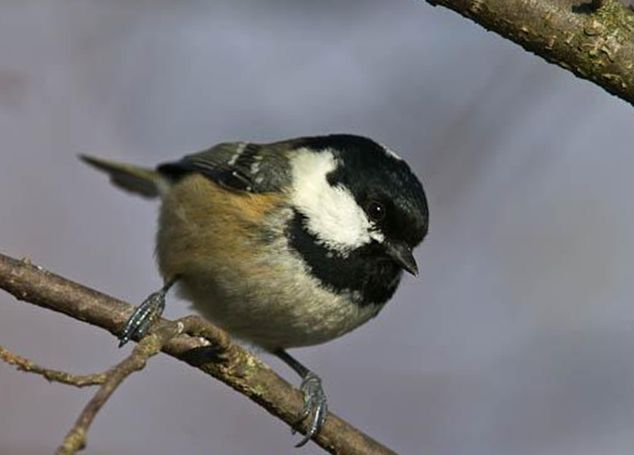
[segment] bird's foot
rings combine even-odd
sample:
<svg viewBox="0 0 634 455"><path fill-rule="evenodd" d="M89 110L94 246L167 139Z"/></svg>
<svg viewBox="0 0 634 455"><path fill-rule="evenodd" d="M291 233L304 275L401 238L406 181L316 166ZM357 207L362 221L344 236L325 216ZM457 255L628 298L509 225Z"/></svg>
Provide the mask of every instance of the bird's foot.
<svg viewBox="0 0 634 455"><path fill-rule="evenodd" d="M325 421L328 410L326 397L319 377L313 373L309 371L303 378L300 389L303 393L304 397L304 404L302 412L296 424L296 425L310 418L310 425L305 436L295 447L302 447L314 436L319 432Z"/></svg>
<svg viewBox="0 0 634 455"><path fill-rule="evenodd" d="M165 297L169 286L162 289L149 295L135 310L128 320L124 329L119 338L119 347L123 346L131 339L141 339L147 332L155 320L160 317L165 307Z"/></svg>

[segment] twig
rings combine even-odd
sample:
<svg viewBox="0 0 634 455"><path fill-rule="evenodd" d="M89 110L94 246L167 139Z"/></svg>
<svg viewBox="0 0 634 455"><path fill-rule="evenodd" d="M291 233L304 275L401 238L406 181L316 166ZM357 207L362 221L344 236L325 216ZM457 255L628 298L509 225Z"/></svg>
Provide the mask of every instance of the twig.
<svg viewBox="0 0 634 455"><path fill-rule="evenodd" d="M87 432L97 414L123 381L133 373L144 368L148 360L160 352L162 348L168 341L186 331L188 334L222 339L223 333L212 333L198 318L187 317L180 321L166 323L160 326L150 335L142 339L129 356L117 365L105 372L88 375L75 375L61 371L46 369L23 357L12 353L0 346L0 360L17 367L19 371L23 371L40 375L51 381L57 382L78 387L101 385L99 390L83 410L72 429L68 433L60 447L56 450L56 455L72 455L85 447ZM216 350L220 355L228 346L228 337L222 346L217 346Z"/></svg>
<svg viewBox="0 0 634 455"><path fill-rule="evenodd" d="M0 360L12 365L15 365L19 371L23 371L40 375L53 382L57 382L78 387L85 387L103 384L106 379L106 373L102 373L87 375L74 375L66 372L48 369L42 367L25 358L10 352L0 346Z"/></svg>
<svg viewBox="0 0 634 455"><path fill-rule="evenodd" d="M230 342L226 333L196 316L183 319L184 331L195 336L182 334L169 340L161 349L165 353L184 361L218 379L262 406L266 411L293 426L303 407L302 395L257 358L242 348ZM0 286L20 300L24 300L45 308L66 314L74 318L103 328L114 334L119 334L133 310L133 306L34 266L28 261L21 261L0 254ZM331 453L344 455L386 455L394 453L330 412L323 428L315 438L315 442ZM221 360L200 365L192 355L193 350L210 347L220 350ZM162 320L159 328L170 322Z"/></svg>
<svg viewBox="0 0 634 455"><path fill-rule="evenodd" d="M182 332L183 325L178 323L165 324L155 332L143 338L135 347L132 353L125 359L106 373L106 380L94 396L85 407L74 425L65 438L62 444L56 451L56 455L72 455L85 447L87 431L99 411L122 382L133 373L144 368L149 359L160 352L163 346L170 340Z"/></svg>
<svg viewBox="0 0 634 455"><path fill-rule="evenodd" d="M633 105L634 103L634 20L634 15L630 9L617 0L496 0L426 0L433 5L440 5L451 9L532 52L580 77L591 81Z"/></svg>

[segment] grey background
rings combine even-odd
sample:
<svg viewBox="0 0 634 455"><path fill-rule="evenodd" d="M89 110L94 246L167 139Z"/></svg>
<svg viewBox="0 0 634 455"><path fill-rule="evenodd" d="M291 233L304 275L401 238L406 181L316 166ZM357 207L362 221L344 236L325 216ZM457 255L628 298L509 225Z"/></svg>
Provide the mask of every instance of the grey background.
<svg viewBox="0 0 634 455"><path fill-rule="evenodd" d="M266 141L299 135L345 131L366 134L390 146L410 161L426 185L431 205L431 233L416 255L423 271L420 279L407 278L396 297L377 319L343 339L295 353L324 378L332 410L403 454L625 454L634 448L634 241L632 107L448 11L417 1L191 1L3 0L0 4L0 251L27 257L63 275L137 303L160 284L152 258L156 205L113 190L102 177L75 160L78 152L154 164L226 139ZM98 417L89 436L88 454L291 454L293 440L286 426L226 387L163 356L125 383ZM104 369L124 356L111 337L96 329L0 295L0 344L46 365L82 373ZM0 365L0 454L41 454L53 451L92 392L55 385ZM187 313L186 303L171 301L167 314L173 317ZM284 366L270 358L275 369L297 382ZM313 444L297 453L321 453Z"/></svg>

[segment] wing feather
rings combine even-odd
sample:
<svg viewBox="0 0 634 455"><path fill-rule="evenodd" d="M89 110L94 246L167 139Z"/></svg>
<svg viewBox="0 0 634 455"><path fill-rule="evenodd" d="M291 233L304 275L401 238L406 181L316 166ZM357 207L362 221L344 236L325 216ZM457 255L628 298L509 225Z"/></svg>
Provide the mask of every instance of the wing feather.
<svg viewBox="0 0 634 455"><path fill-rule="evenodd" d="M231 190L259 193L280 191L284 187L290 183L290 173L288 161L284 153L289 150L283 143L269 144L259 144L243 142L220 143L205 151L185 156L181 160L160 165L157 169L164 176L172 180L177 180L190 173L198 173Z"/></svg>

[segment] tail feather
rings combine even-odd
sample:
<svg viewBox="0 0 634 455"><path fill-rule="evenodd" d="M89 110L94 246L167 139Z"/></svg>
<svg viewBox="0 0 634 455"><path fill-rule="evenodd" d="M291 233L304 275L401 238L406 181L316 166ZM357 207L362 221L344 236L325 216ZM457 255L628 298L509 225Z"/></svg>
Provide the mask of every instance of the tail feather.
<svg viewBox="0 0 634 455"><path fill-rule="evenodd" d="M112 161L85 155L79 155L80 159L91 166L108 174L112 183L116 186L127 191L146 197L151 198L158 197L160 193L160 188L162 181L160 174L154 170L129 164Z"/></svg>

